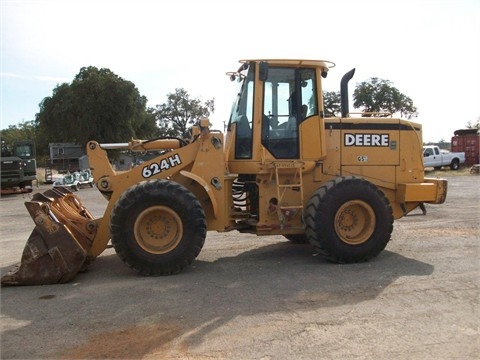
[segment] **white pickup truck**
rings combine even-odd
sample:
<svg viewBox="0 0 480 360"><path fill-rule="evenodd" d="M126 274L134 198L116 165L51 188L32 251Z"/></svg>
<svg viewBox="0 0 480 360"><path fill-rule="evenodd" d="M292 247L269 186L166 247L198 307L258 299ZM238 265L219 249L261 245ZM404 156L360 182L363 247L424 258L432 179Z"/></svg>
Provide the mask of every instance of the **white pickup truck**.
<svg viewBox="0 0 480 360"><path fill-rule="evenodd" d="M439 169L444 166L449 166L453 170L458 170L461 164L465 163L465 152L451 152L444 150L440 150L439 146L432 145L423 146L423 157L424 167L434 167L435 169Z"/></svg>

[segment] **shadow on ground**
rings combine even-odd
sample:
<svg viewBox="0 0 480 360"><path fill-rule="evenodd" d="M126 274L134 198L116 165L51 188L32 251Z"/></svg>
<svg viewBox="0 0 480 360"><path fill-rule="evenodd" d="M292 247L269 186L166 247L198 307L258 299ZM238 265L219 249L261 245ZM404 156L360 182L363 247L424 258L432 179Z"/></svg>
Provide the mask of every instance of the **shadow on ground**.
<svg viewBox="0 0 480 360"><path fill-rule="evenodd" d="M59 285L2 288L1 310L2 314L2 358L37 358L41 357L90 358L141 357L181 336L193 345L201 343L208 334L236 317L291 311L305 311L358 303L375 298L396 279L405 276L426 276L434 272L431 265L385 251L372 262L348 265L331 264L313 255L310 245L295 245L288 242L266 242L263 246L231 256L208 259L209 251L181 274L167 277L141 277L124 265L112 251L97 258L88 272L80 274L71 283ZM19 336L26 339L23 348L11 348Z"/></svg>

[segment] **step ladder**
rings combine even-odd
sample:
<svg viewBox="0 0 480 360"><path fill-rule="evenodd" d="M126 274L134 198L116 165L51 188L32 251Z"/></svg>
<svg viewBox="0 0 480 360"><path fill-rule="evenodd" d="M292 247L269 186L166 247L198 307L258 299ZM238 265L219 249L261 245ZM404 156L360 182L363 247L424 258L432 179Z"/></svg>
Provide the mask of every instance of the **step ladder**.
<svg viewBox="0 0 480 360"><path fill-rule="evenodd" d="M276 211L280 222L280 227L283 228L286 219L294 216L298 213L303 211L304 205L303 201L304 197L302 170L304 166L304 163L300 161L286 161L282 162L273 162L272 166L274 169L277 192L277 196L278 202ZM281 205L286 194L287 190L298 188L298 191L292 191L298 194L297 200L295 203L287 205ZM290 174L294 178L289 182L285 182L287 174L289 181L290 179ZM281 179L283 179L284 183L281 183Z"/></svg>

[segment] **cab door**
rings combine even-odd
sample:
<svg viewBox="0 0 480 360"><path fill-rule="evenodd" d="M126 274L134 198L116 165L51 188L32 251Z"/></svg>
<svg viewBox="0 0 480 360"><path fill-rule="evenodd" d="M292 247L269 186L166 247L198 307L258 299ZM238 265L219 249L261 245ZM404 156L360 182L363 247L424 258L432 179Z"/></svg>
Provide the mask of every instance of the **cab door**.
<svg viewBox="0 0 480 360"><path fill-rule="evenodd" d="M266 148L275 159L298 159L300 155L299 132L299 126L307 117L318 113L316 104L315 69L279 67L269 67L268 78L264 81L263 88L263 114L261 138L262 145Z"/></svg>

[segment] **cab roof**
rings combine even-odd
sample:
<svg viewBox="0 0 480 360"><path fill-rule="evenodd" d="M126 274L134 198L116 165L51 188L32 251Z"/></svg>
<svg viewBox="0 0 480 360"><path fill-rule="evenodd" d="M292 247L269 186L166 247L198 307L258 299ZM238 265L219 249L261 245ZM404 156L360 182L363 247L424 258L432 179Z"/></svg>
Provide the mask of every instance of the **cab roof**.
<svg viewBox="0 0 480 360"><path fill-rule="evenodd" d="M238 61L241 63L256 62L258 63L261 62L266 62L272 65L305 66L311 66L323 68L331 68L335 67L335 63L327 60L318 60L296 59L246 59Z"/></svg>

